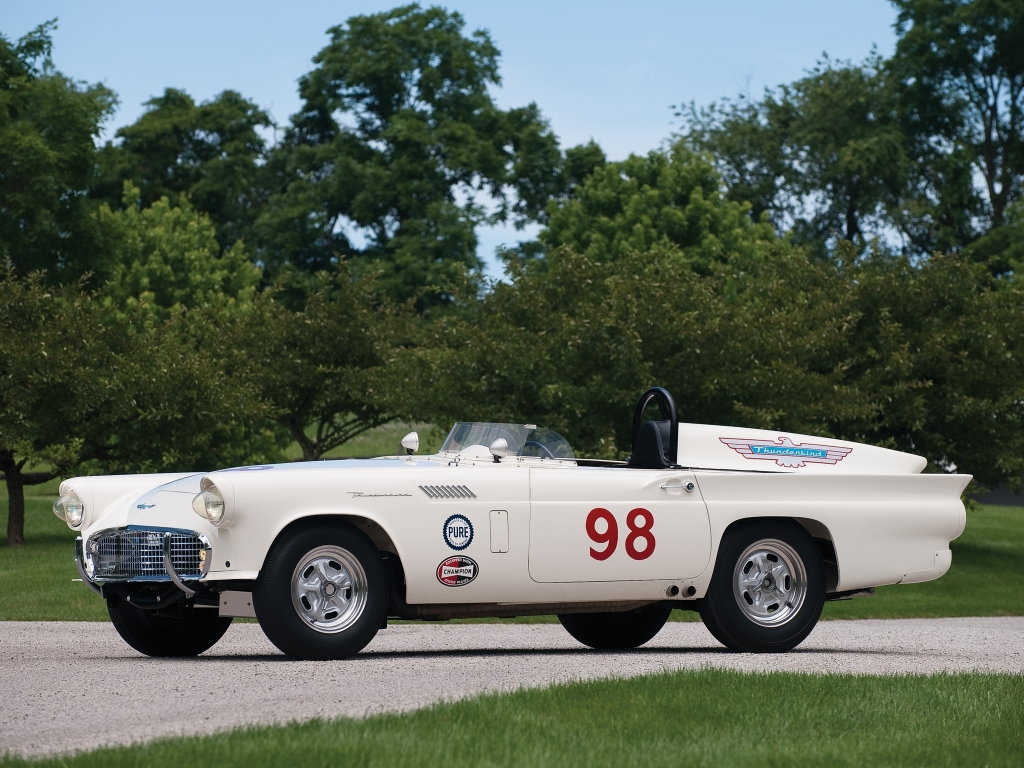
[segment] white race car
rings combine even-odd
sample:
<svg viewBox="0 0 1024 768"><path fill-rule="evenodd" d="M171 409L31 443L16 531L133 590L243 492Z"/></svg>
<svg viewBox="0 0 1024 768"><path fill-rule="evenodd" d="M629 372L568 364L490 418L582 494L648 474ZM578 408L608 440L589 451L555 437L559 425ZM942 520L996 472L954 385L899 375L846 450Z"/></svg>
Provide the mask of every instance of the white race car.
<svg viewBox="0 0 1024 768"><path fill-rule="evenodd" d="M562 436L532 424L456 423L437 454L419 457L415 432L401 441L406 455L235 468L200 474L81 477L64 481L54 511L80 534L75 556L82 581L106 599L112 623L128 645L149 656L193 656L215 645L235 616L255 616L269 639L286 654L301 659L338 659L358 653L391 618L431 620L555 614L573 637L593 648L632 648L647 642L662 628L672 609L696 610L717 640L736 651L775 652L794 648L813 630L825 601L870 595L875 586L936 580L951 567L950 541L961 535L967 519L961 497L970 475L924 474L925 458L872 446L787 433L678 422L674 401L663 388L643 394L633 416L633 456L625 462L578 459ZM662 420L643 421L644 408L654 399Z"/></svg>

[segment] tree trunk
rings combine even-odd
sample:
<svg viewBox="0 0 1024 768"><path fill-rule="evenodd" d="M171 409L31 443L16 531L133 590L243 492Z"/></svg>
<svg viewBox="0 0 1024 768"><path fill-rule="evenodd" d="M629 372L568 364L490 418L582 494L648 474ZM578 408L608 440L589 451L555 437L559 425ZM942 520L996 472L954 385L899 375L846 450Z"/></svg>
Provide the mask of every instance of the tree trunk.
<svg viewBox="0 0 1024 768"><path fill-rule="evenodd" d="M303 457L302 461L313 461L319 459L319 443L310 440L307 436L302 426L291 422L286 422L286 425L302 451Z"/></svg>
<svg viewBox="0 0 1024 768"><path fill-rule="evenodd" d="M20 468L14 465L4 467L4 471L9 500L8 523L7 531L8 545L12 547L24 544L24 527L25 505L24 486L22 479Z"/></svg>

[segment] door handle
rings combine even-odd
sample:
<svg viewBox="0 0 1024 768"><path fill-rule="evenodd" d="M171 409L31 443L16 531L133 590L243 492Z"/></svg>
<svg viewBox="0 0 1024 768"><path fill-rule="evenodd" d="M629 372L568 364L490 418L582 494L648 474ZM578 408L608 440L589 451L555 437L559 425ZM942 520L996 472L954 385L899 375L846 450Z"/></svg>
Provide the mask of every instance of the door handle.
<svg viewBox="0 0 1024 768"><path fill-rule="evenodd" d="M693 481L688 481L681 484L673 484L665 483L660 486L661 489L668 491L679 489L686 491L687 493L691 493L695 489L695 485Z"/></svg>

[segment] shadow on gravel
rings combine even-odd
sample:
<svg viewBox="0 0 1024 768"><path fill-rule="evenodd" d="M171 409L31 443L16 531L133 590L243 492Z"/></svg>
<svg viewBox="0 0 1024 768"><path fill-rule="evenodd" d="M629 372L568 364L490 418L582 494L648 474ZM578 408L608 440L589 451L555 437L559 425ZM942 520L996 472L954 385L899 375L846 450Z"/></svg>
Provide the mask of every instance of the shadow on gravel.
<svg viewBox="0 0 1024 768"><path fill-rule="evenodd" d="M798 649L782 654L753 654L735 653L723 647L655 647L621 651L596 650L585 648L571 649L481 649L465 648L457 649L410 651L365 651L343 661L348 664L363 661L446 658L456 658L544 657L610 657L632 655L649 656L710 654L723 657L796 656L807 658L852 655L870 656L913 657L921 655L922 651L908 651L889 649ZM275 662L331 664L340 663L335 661L321 662L304 662L279 654L257 655L220 655L209 653L196 658L212 662Z"/></svg>

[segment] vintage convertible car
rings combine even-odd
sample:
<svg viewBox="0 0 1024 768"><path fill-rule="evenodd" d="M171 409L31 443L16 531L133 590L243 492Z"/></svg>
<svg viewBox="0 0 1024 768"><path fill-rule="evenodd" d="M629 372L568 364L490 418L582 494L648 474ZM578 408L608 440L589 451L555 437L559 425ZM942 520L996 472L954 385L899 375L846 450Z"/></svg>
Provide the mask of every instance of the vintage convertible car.
<svg viewBox="0 0 1024 768"><path fill-rule="evenodd" d="M680 423L669 392L657 387L643 394L633 415L633 455L625 462L577 459L562 436L530 424L456 423L438 453L418 458L415 432L402 441L406 455L246 467L196 474L79 477L63 482L54 512L77 531L76 561L82 581L106 599L112 623L128 645L149 656L193 656L215 645L235 616L254 616L270 640L287 655L305 659L336 659L356 654L393 618L427 620L555 614L573 637L593 648L632 648L657 635L673 609L697 610L711 633L733 651L770 652L791 650L811 632L826 601L870 595L875 586L936 580L951 567L950 541L962 534L967 517L960 497L971 476L923 473L925 458L858 443L744 428ZM659 421L642 419L652 400L662 412Z"/></svg>

